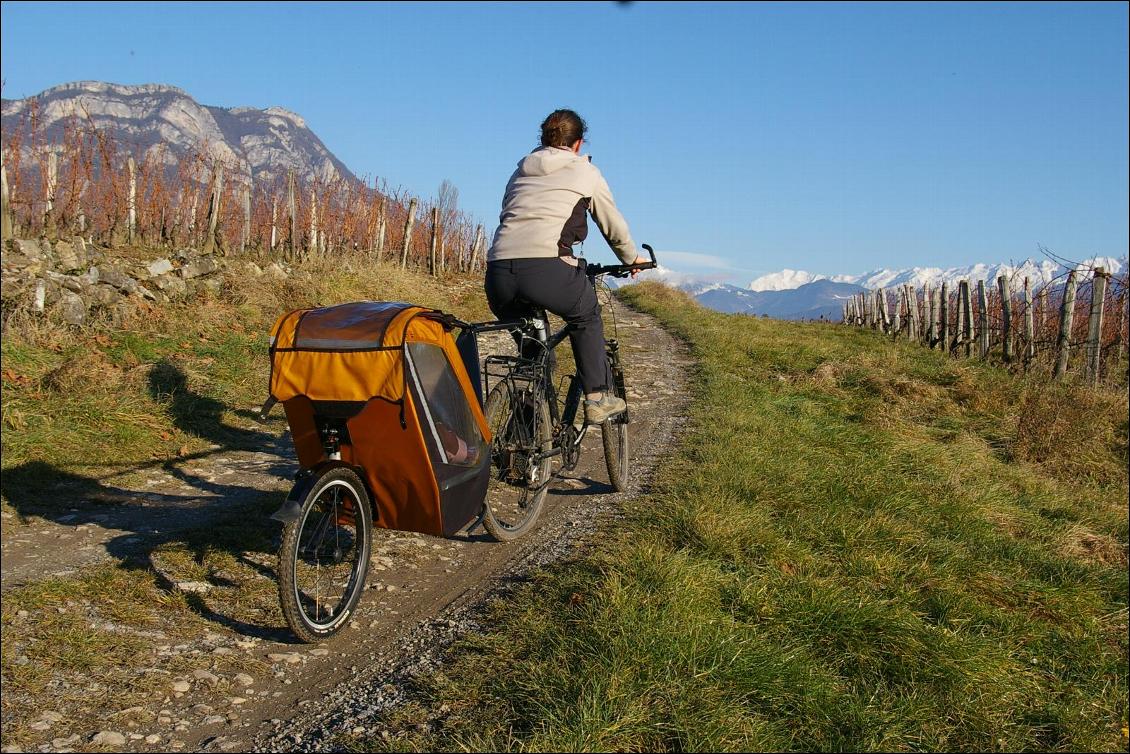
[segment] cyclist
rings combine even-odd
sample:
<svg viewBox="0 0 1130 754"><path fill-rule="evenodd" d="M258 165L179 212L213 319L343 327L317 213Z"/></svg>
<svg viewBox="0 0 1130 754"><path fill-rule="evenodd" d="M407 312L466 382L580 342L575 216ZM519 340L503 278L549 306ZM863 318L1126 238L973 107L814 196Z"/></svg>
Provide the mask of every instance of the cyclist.
<svg viewBox="0 0 1130 754"><path fill-rule="evenodd" d="M573 326L571 344L585 396L584 407L585 423L598 424L626 409L626 403L611 392L599 302L584 273L585 261L574 256L573 247L587 237L587 213L591 215L614 253L627 265L649 261L638 254L627 224L614 203L608 184L589 156L580 154L588 126L574 110L558 109L541 123L541 146L522 159L506 185L499 222L487 259L485 290L491 311L501 319L532 317L539 308L554 313Z"/></svg>

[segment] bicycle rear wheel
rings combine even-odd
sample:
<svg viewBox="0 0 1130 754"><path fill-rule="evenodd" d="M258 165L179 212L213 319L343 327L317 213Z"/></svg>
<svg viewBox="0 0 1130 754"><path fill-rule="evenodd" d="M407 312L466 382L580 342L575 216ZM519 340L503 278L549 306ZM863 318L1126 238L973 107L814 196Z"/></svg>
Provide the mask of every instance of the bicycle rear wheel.
<svg viewBox="0 0 1130 754"><path fill-rule="evenodd" d="M346 625L363 591L369 563L372 532L370 501L361 479L349 468L337 467L323 474L313 486L303 502L299 517L285 526L278 559L280 601L287 623L298 638L306 642L317 642L332 636Z"/></svg>
<svg viewBox="0 0 1130 754"><path fill-rule="evenodd" d="M611 485L618 492L622 492L627 489L630 475L628 426L626 420L627 413L623 412L604 421L601 425L601 431L605 457ZM612 386L614 394L622 399L628 400L621 387L622 381Z"/></svg>
<svg viewBox="0 0 1130 754"><path fill-rule="evenodd" d="M523 390L501 381L491 391L486 404L485 414L492 436L492 472L485 503L483 522L489 533L498 541L511 541L527 533L537 520L546 496L551 475L552 457L536 460L536 456L552 448L552 431L548 405L544 397L533 391Z"/></svg>

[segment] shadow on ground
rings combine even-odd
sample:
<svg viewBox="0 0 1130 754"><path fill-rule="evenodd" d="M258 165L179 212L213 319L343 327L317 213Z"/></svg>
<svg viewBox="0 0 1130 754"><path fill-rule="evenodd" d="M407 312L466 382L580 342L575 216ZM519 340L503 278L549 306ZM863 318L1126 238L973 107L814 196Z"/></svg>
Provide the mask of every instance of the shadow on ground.
<svg viewBox="0 0 1130 754"><path fill-rule="evenodd" d="M171 592L179 588L163 571L154 553L171 545L188 553L200 564L208 553L226 552L244 565L273 580L275 572L259 563L276 552L280 526L267 517L285 498L285 491L260 489L238 472L238 465L228 462L225 467L235 472L224 476L207 473L207 468L232 451L259 451L275 457L268 464L259 459L255 472L259 484L271 477L289 480L295 469L289 436L229 426L222 421L228 409L223 403L190 391L184 373L172 362L162 361L151 371L149 387L152 394L166 402L176 426L212 444L212 449L175 458L70 470L40 461L30 461L4 470L0 483L0 495L23 520L38 518L66 527L98 526L105 531L91 540L126 567L152 571L159 587ZM76 562L73 552L50 552L51 548L73 548L92 542L75 531L72 536L61 538L56 530L46 532L20 527L5 538L4 589L27 583ZM279 625L258 625L241 621L197 594L187 594L187 602L200 615L244 635L287 641L290 633ZM131 489L114 483L123 473L157 471L165 482L149 489ZM233 584L217 577L211 585L230 588ZM21 538L31 538L34 547L19 547ZM247 418L255 416L251 411L236 413Z"/></svg>

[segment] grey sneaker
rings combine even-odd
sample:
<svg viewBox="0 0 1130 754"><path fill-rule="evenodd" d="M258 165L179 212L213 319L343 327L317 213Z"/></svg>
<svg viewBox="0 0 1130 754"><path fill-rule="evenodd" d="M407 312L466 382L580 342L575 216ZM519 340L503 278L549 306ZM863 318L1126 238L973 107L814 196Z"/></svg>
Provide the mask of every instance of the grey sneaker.
<svg viewBox="0 0 1130 754"><path fill-rule="evenodd" d="M611 417L623 412L626 408L626 402L622 399L609 392L605 392L600 401L584 400L585 424L599 424Z"/></svg>

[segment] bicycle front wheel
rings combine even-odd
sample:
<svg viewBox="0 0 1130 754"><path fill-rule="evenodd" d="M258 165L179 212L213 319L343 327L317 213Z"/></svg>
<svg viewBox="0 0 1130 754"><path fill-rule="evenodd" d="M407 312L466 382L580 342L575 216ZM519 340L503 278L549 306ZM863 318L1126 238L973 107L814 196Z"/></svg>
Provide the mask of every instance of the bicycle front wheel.
<svg viewBox="0 0 1130 754"><path fill-rule="evenodd" d="M485 413L492 436L492 472L485 503L483 522L489 533L498 541L511 541L527 533L537 520L546 496L551 475L552 458L537 458L552 448L552 431L548 405L544 397L533 392L516 388L504 381L493 387L486 404Z"/></svg>
<svg viewBox="0 0 1130 754"><path fill-rule="evenodd" d="M626 411L604 421L601 425L601 432L604 449L605 458L611 485L618 493L627 490L630 475L628 426L626 420ZM612 389L615 395L627 401L624 391L618 384L614 384Z"/></svg>
<svg viewBox="0 0 1130 754"><path fill-rule="evenodd" d="M364 588L369 562L372 533L370 501L361 479L351 469L339 467L324 473L312 487L303 502L299 517L285 526L278 561L280 603L288 624L298 638L306 642L322 641L338 632L347 624Z"/></svg>

